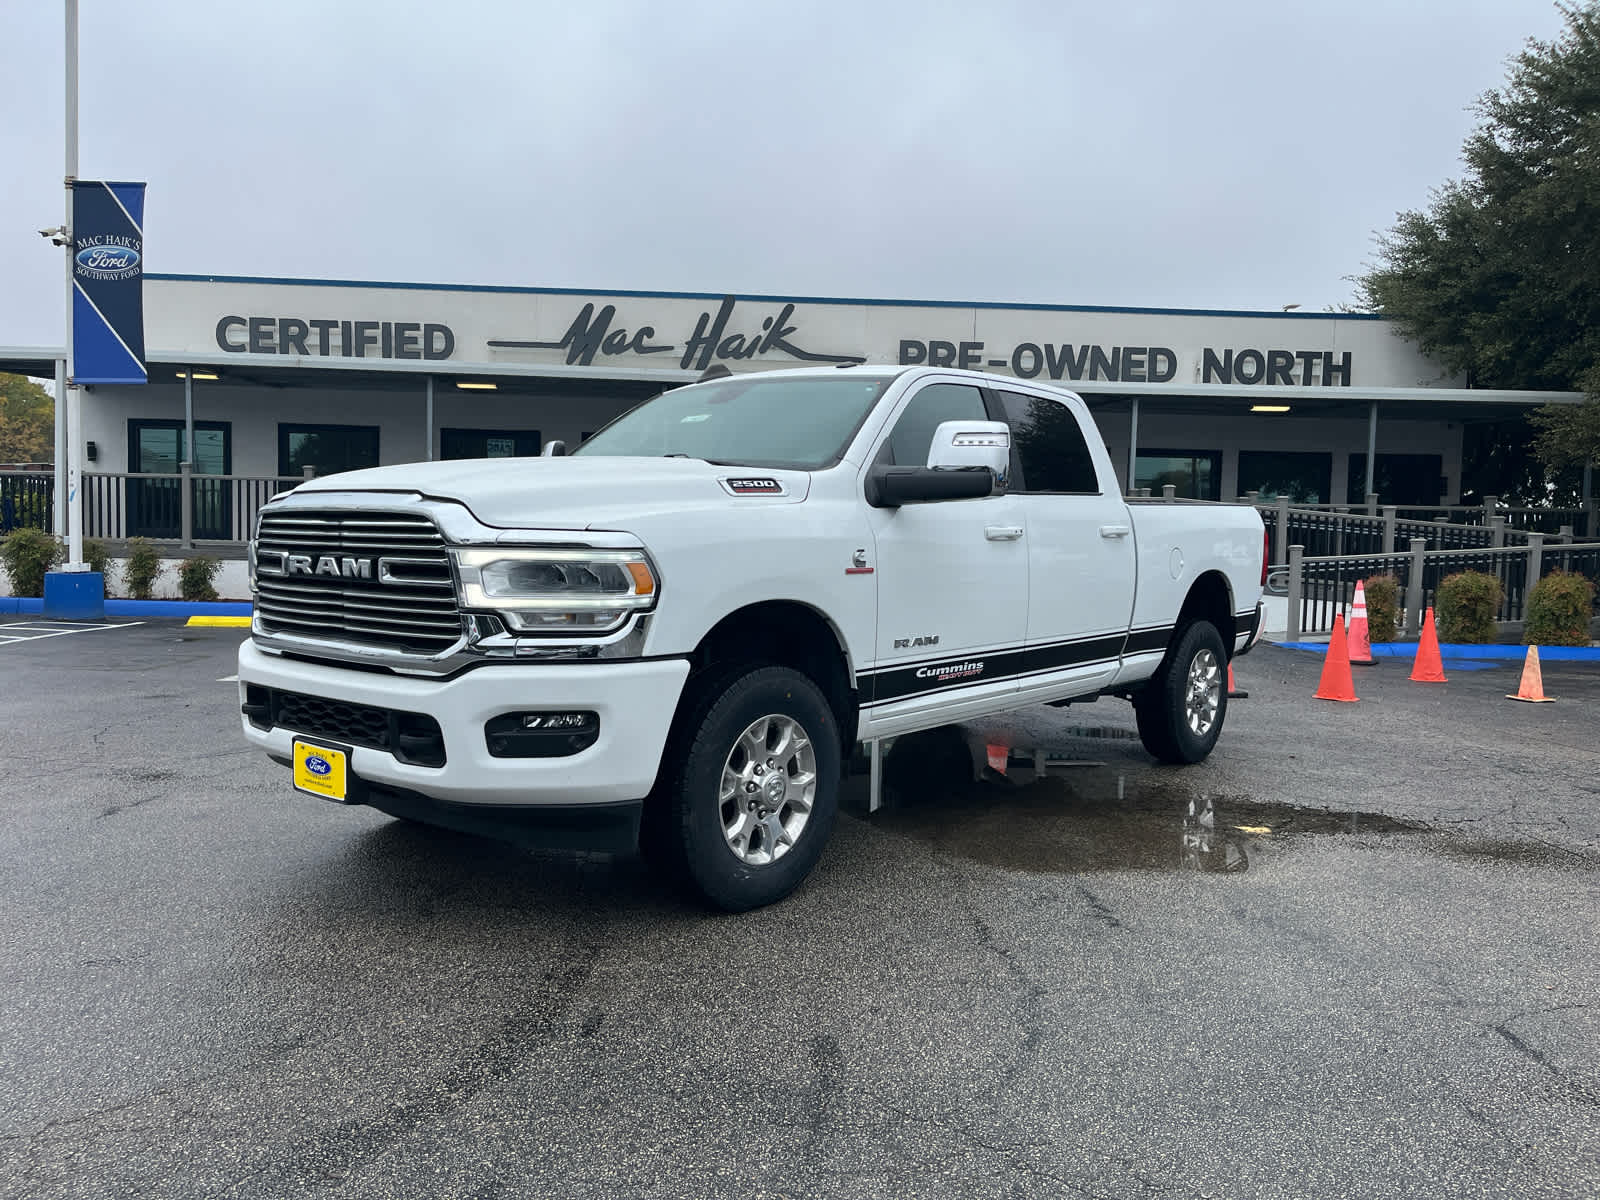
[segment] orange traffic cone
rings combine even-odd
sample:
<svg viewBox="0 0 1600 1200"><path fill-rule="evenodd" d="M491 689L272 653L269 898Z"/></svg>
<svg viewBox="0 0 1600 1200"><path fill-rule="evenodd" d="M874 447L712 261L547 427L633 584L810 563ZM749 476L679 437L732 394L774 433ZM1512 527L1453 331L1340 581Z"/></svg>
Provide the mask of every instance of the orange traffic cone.
<svg viewBox="0 0 1600 1200"><path fill-rule="evenodd" d="M1350 614L1349 645L1350 661L1352 665L1370 666L1375 664L1370 645L1368 627L1368 620L1363 581L1357 580Z"/></svg>
<svg viewBox="0 0 1600 1200"><path fill-rule="evenodd" d="M1533 703L1547 703L1555 701L1544 695L1542 684L1542 674L1537 646L1529 645L1518 693L1506 698Z"/></svg>
<svg viewBox="0 0 1600 1200"><path fill-rule="evenodd" d="M1229 662L1227 677L1227 698L1232 699L1248 698L1249 692L1236 687L1234 678L1232 661Z"/></svg>
<svg viewBox="0 0 1600 1200"><path fill-rule="evenodd" d="M1343 616L1336 616L1320 682L1313 698L1344 702L1354 702L1358 699L1354 693Z"/></svg>
<svg viewBox="0 0 1600 1200"><path fill-rule="evenodd" d="M1420 682L1446 682L1437 637L1433 610L1430 606L1426 611L1419 647L1410 680Z"/></svg>

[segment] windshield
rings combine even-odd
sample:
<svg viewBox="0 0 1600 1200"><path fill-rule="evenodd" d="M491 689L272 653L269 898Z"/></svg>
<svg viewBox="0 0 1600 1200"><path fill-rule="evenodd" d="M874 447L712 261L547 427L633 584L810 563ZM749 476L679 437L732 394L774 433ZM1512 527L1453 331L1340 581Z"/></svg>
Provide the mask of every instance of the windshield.
<svg viewBox="0 0 1600 1200"><path fill-rule="evenodd" d="M667 391L621 416L576 450L575 455L612 456L685 456L722 464L815 470L836 463L891 378L842 375L838 378L794 377L785 378L735 377Z"/></svg>

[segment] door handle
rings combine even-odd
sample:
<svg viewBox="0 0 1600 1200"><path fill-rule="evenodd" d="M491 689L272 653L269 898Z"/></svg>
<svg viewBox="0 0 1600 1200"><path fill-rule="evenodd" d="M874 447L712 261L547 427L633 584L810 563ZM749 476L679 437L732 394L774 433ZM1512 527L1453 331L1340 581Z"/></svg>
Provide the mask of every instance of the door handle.
<svg viewBox="0 0 1600 1200"><path fill-rule="evenodd" d="M1011 541L1020 539L1025 531L1019 526L985 526L985 535L988 540L995 541Z"/></svg>
<svg viewBox="0 0 1600 1200"><path fill-rule="evenodd" d="M1131 531L1131 527L1124 525L1103 525L1098 528L1101 537L1110 539L1126 537Z"/></svg>

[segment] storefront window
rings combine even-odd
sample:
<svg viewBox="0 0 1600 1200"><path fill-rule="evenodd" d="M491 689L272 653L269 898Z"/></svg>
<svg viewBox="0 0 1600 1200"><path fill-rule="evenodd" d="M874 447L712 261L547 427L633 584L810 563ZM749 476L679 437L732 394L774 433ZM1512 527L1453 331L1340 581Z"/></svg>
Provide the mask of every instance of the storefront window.
<svg viewBox="0 0 1600 1200"><path fill-rule="evenodd" d="M1442 456L1423 454L1391 454L1379 453L1376 457L1374 485L1382 504L1428 506L1438 505L1445 490ZM1350 453L1347 485L1349 502L1355 504L1364 503L1366 488L1366 453Z"/></svg>
<svg viewBox="0 0 1600 1200"><path fill-rule="evenodd" d="M1137 452L1135 467L1135 489L1148 487L1153 495L1159 495L1166 484L1174 484L1177 497L1212 501L1220 499L1221 450L1185 451L1165 449L1151 449Z"/></svg>
<svg viewBox="0 0 1600 1200"><path fill-rule="evenodd" d="M447 460L507 457L533 457L540 453L542 443L539 431L515 431L460 429L440 429L440 458Z"/></svg>
<svg viewBox="0 0 1600 1200"><path fill-rule="evenodd" d="M1258 491L1262 500L1273 500L1285 495L1296 503L1318 504L1331 502L1332 453L1310 452L1243 450L1239 453L1238 492L1241 496L1250 491Z"/></svg>
<svg viewBox="0 0 1600 1200"><path fill-rule="evenodd" d="M375 426L297 425L279 424L279 474L287 476L301 476L307 466L313 467L318 476L378 465L379 431Z"/></svg>

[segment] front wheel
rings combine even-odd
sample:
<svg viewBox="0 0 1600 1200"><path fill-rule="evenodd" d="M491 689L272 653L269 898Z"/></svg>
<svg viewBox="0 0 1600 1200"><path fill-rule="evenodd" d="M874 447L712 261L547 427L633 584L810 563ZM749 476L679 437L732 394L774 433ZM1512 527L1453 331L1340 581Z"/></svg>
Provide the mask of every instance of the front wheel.
<svg viewBox="0 0 1600 1200"><path fill-rule="evenodd" d="M1147 751L1163 763L1192 764L1208 756L1219 737L1226 713L1226 652L1220 635L1210 622L1196 621L1185 628L1160 669L1133 700L1140 738Z"/></svg>
<svg viewBox="0 0 1600 1200"><path fill-rule="evenodd" d="M775 902L792 892L814 868L830 835L837 811L841 751L835 716L823 695L809 677L785 667L759 667L723 680L693 700L661 795L665 848L703 897L727 911L743 911Z"/></svg>

